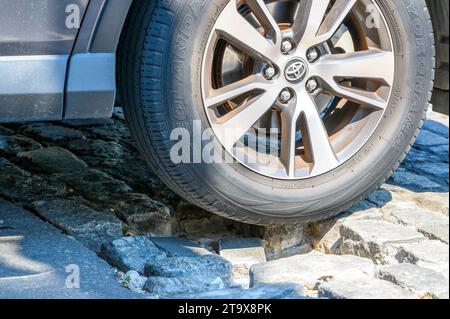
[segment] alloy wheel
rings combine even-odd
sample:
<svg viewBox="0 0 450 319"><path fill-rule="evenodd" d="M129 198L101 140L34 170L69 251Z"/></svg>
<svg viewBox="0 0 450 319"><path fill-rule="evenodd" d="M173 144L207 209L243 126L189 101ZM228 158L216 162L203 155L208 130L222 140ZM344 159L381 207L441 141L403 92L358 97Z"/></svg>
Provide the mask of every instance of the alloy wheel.
<svg viewBox="0 0 450 319"><path fill-rule="evenodd" d="M377 3L371 0L290 0L286 1L242 0L231 0L223 9L212 29L205 51L202 70L202 98L207 116L217 139L226 151L239 162L255 172L271 178L295 180L309 178L330 172L350 159L360 150L376 130L388 106L394 80L395 57L389 28Z"/></svg>

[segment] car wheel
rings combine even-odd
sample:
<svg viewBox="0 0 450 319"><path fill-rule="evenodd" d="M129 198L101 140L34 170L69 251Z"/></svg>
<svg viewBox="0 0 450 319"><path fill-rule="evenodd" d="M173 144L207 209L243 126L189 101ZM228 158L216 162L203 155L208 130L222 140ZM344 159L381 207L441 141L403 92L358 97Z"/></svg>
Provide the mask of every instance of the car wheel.
<svg viewBox="0 0 450 319"><path fill-rule="evenodd" d="M152 1L135 1L121 39L119 53L119 93L123 101L130 128L139 148L155 171L165 183L184 198L211 212L240 221L260 225L317 221L340 213L367 196L384 182L402 161L418 133L430 101L434 72L434 45L430 17L424 0L282 0L177 0L171 1L156 0ZM213 155L214 161L205 160L204 155Z"/></svg>

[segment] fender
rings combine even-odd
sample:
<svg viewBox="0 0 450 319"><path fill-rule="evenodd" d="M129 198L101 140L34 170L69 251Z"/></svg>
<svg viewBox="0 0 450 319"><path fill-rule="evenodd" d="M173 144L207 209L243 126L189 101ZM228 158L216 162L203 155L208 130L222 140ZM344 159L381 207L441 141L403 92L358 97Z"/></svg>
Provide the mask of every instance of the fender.
<svg viewBox="0 0 450 319"><path fill-rule="evenodd" d="M116 96L116 51L120 37L132 0L90 0L84 19L68 63L63 119L70 119L102 118L111 116Z"/></svg>
<svg viewBox="0 0 450 319"><path fill-rule="evenodd" d="M40 0L0 0L0 122L49 121L56 121L66 119L77 119L107 117L111 116L115 98L115 52L132 0L49 0L44 2ZM80 28L67 28L67 5L75 5L79 7Z"/></svg>

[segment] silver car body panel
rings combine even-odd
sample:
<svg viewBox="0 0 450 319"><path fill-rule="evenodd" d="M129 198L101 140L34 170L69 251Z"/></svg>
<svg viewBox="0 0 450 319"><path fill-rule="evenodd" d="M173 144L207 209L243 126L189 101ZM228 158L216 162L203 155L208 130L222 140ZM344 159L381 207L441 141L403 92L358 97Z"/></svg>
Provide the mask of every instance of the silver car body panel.
<svg viewBox="0 0 450 319"><path fill-rule="evenodd" d="M0 122L73 119L84 118L107 117L111 115L115 97L115 53L125 19L132 0L0 0ZM66 22L73 13L74 4L78 10L80 20L80 28L75 28Z"/></svg>

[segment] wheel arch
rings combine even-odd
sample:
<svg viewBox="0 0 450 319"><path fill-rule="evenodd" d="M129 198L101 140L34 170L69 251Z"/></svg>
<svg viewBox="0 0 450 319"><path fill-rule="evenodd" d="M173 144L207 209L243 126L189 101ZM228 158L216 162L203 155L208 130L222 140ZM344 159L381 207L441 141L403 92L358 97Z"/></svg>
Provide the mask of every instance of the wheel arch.
<svg viewBox="0 0 450 319"><path fill-rule="evenodd" d="M91 0L83 20L82 28L80 29L74 49L74 53L115 53L117 48L122 31L130 8L132 4L133 0Z"/></svg>
<svg viewBox="0 0 450 319"><path fill-rule="evenodd" d="M123 27L133 0L91 0L85 14L69 61L66 82L64 110L63 119L71 119L102 118L111 116L116 97L116 52Z"/></svg>

